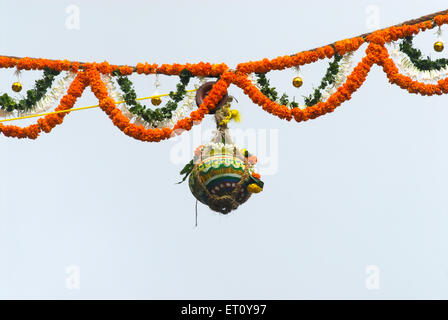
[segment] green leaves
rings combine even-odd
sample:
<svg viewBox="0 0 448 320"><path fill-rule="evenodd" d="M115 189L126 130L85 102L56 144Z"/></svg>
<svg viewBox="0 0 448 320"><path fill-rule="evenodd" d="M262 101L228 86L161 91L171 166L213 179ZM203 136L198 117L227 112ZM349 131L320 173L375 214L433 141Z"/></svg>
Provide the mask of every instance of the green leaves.
<svg viewBox="0 0 448 320"><path fill-rule="evenodd" d="M258 77L257 82L260 86L261 87L260 91L267 97L273 101L277 101L278 95L278 94L275 88L270 86L269 80L266 78L266 74L264 73L256 73L257 79Z"/></svg>
<svg viewBox="0 0 448 320"><path fill-rule="evenodd" d="M164 107L158 108L153 110L137 102L137 95L133 87L133 83L126 76L122 76L118 69L112 72L112 75L117 76L117 81L123 93L124 100L129 107L129 111L133 114L140 117L150 124L154 126L160 121L172 118L172 113L178 108L178 103L184 99L186 92L187 94L186 88L190 80L193 76L190 70L184 69L179 73L180 81L176 88L176 92L171 91L169 94L170 99Z"/></svg>
<svg viewBox="0 0 448 320"><path fill-rule="evenodd" d="M26 98L17 101L11 97L6 93L0 96L0 108L9 112L11 112L15 110L23 112L26 112L31 110L39 100L43 98L47 91L52 85L56 76L60 74L60 72L49 68L45 68L43 74L43 78L35 81L35 85L33 89L27 91Z"/></svg>
<svg viewBox="0 0 448 320"><path fill-rule="evenodd" d="M443 58L433 61L430 57L422 58L422 53L420 50L413 47L413 37L411 36L405 38L399 45L400 50L408 56L410 60L414 65L415 67L421 71L425 71L440 70L448 65L448 59Z"/></svg>
<svg viewBox="0 0 448 320"><path fill-rule="evenodd" d="M333 61L329 65L324 76L321 81L319 87L309 96L305 98L305 106L311 106L317 104L321 100L322 96L322 90L333 84L336 80L336 76L339 71L339 64L342 58L342 56L336 53ZM257 82L260 87L260 91L267 97L273 101L277 102L283 105L290 106L288 107L293 108L299 107L298 103L294 101L290 101L288 96L285 92L279 99L278 97L279 95L275 88L270 86L269 80L266 77L266 73L256 73L257 78Z"/></svg>
<svg viewBox="0 0 448 320"><path fill-rule="evenodd" d="M176 184L179 184L185 181L191 173L193 171L194 165L193 160L190 161L190 162L186 164L184 168L180 171L180 175L185 175L181 181Z"/></svg>
<svg viewBox="0 0 448 320"><path fill-rule="evenodd" d="M343 57L336 52L333 61L329 65L325 74L321 81L321 82L318 88L314 90L314 93L307 97L305 97L305 106L312 106L318 103L322 99L322 94L321 90L323 90L334 83L336 79L336 75L338 74L339 70L339 64L342 58Z"/></svg>
<svg viewBox="0 0 448 320"><path fill-rule="evenodd" d="M188 85L189 82L191 77L193 76L191 72L189 70L185 69L183 69L180 73L180 79L181 83L185 86Z"/></svg>
<svg viewBox="0 0 448 320"><path fill-rule="evenodd" d="M273 101L275 101L283 105L284 105L288 106L292 108L300 106L294 101L289 101L289 96L285 93L284 92L280 98L278 98L278 93L274 87L270 87L270 85L269 81L266 77L266 73L256 73L257 79L257 83L258 83L260 87L260 91L267 97Z"/></svg>

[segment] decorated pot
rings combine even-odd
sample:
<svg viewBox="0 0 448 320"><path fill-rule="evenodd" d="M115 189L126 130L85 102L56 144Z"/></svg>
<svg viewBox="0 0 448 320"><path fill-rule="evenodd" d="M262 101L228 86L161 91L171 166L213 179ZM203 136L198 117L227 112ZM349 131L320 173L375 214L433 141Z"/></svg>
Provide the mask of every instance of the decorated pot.
<svg viewBox="0 0 448 320"><path fill-rule="evenodd" d="M249 171L245 174L246 165L244 160L232 153L224 151L218 154L210 155L197 163L189 179L189 187L194 196L201 202L207 205L213 210L226 214L248 200L251 194L246 188L249 182L248 175ZM245 179L239 186L241 179Z"/></svg>

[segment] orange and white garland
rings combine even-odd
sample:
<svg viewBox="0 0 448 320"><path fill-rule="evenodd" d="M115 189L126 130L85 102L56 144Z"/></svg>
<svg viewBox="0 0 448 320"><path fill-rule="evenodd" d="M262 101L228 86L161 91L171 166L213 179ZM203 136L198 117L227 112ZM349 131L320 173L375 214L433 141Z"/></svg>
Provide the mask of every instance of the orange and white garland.
<svg viewBox="0 0 448 320"><path fill-rule="evenodd" d="M238 64L233 70L224 64L199 63L195 64L167 64L161 65L145 63L140 63L135 67L111 65L107 62L99 63L82 63L41 59L0 57L0 68L16 68L20 70L41 70L46 67L60 71L70 71L77 74L55 111L71 109L86 87L90 88L99 101L100 108L107 114L115 126L125 134L142 141L160 141L191 129L194 124L201 122L205 115L213 110L232 84L238 87L264 110L278 117L289 121L293 119L298 122L316 118L333 111L344 102L350 99L353 93L361 87L373 65L379 65L386 74L390 83L395 84L411 93L426 95L439 95L448 93L448 78L439 79L436 83L426 83L418 81L419 77L409 72L401 74L397 65L390 56L386 44L448 23L448 14L443 14L426 21L410 25L397 26L377 31L365 37L357 37L336 42L334 45L321 47L313 50L298 53L292 56L284 56L273 59L265 59ZM217 77L218 81L213 86L201 105L195 111L188 107L189 116L185 116L185 112L179 112L174 122L164 123L162 127L151 128L140 122L133 123L124 109L116 105L117 95L113 93L108 76L118 69L122 75L141 74L154 74L179 75L185 68L195 77ZM345 82L339 81L338 86L327 93L326 98L314 105L303 109L299 107L293 108L276 103L265 96L249 78L251 73L261 73L306 65L324 59L333 57L337 53L342 56L356 52L363 43L367 43L366 54L347 76L340 76ZM61 124L67 113L48 115L38 120L36 124L25 127L0 124L0 131L4 136L35 139L43 132L49 133L56 125Z"/></svg>

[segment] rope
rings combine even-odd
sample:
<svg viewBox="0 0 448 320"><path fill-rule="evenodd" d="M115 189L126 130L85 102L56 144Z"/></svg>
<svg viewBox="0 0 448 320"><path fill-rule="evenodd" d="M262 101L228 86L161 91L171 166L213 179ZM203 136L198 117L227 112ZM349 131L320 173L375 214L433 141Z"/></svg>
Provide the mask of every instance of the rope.
<svg viewBox="0 0 448 320"><path fill-rule="evenodd" d="M73 111L77 111L95 108L99 107L99 105L94 105L92 106L91 106L76 108L65 110L61 110L50 112L38 114L24 116L6 119L0 120L0 123L5 122L19 120L31 118L44 116L54 114L64 113L68 113ZM147 97L137 98L138 101L167 96L169 96L169 94L159 94L161 95L156 95ZM116 105L117 104L125 103L125 101L115 101ZM195 89L191 90L186 91L188 92L193 92L197 90Z"/></svg>
<svg viewBox="0 0 448 320"><path fill-rule="evenodd" d="M244 183L248 177L248 167L247 160L245 160L245 168L240 180L235 187L231 194L232 195L227 195L219 196L211 194L205 185L200 177L198 167L200 166L196 165L193 170L196 181L206 194L209 200L208 204L211 209L225 214L233 210L237 209L240 203L235 200L236 196L241 189Z"/></svg>
<svg viewBox="0 0 448 320"><path fill-rule="evenodd" d="M196 198L195 207L195 227L199 226L198 225L198 209L197 211L198 207L198 201Z"/></svg>

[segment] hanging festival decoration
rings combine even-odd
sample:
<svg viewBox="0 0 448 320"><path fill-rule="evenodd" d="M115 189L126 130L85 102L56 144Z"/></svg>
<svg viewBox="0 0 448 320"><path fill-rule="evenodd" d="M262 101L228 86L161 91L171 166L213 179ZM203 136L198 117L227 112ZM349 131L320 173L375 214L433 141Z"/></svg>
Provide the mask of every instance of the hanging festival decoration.
<svg viewBox="0 0 448 320"><path fill-rule="evenodd" d="M19 101L17 101L6 93L0 96L0 108L6 111L10 112L16 110L22 112L26 112L33 108L39 100L40 100L44 97L47 91L52 85L55 78L60 72L47 68L44 71L43 78L35 82L35 88L27 91L27 95L26 98ZM22 91L22 84L19 82L15 82L12 86L13 91L18 92Z"/></svg>
<svg viewBox="0 0 448 320"><path fill-rule="evenodd" d="M155 83L154 85L156 89L154 93L153 94L154 97L151 100L152 105L157 106L159 106L162 102L162 100L160 96L159 97L159 93L158 89L160 85L159 79L159 75L157 74L156 74L155 78Z"/></svg>
<svg viewBox="0 0 448 320"><path fill-rule="evenodd" d="M434 43L434 50L437 52L442 52L444 49L444 43L442 39L442 30L440 26L436 32L438 40Z"/></svg>
<svg viewBox="0 0 448 320"><path fill-rule="evenodd" d="M159 97L157 96L151 99L151 103L155 106L159 106L162 102L162 99Z"/></svg>
<svg viewBox="0 0 448 320"><path fill-rule="evenodd" d="M300 76L296 76L295 78L294 76L292 83L294 87L299 88L303 85L303 80Z"/></svg>
<svg viewBox="0 0 448 320"><path fill-rule="evenodd" d="M233 143L227 126L230 120L239 121L239 112L236 110L230 110L230 99L226 99L228 100L219 108L214 113L217 129L209 144L198 146L194 153L194 159L187 164L180 173L184 175L182 182L189 178L189 186L192 193L197 200L206 205L212 210L223 214L227 214L238 207L249 199L252 193L258 193L262 191L264 184L260 179L260 175L255 172L254 167L258 159L245 149L241 149ZM198 99L204 100L205 91L197 91Z"/></svg>
<svg viewBox="0 0 448 320"><path fill-rule="evenodd" d="M19 82L14 82L11 87L14 92L20 92L22 89L22 84Z"/></svg>
<svg viewBox="0 0 448 320"><path fill-rule="evenodd" d="M282 119L299 122L317 118L333 111L352 96L364 83L372 67L379 66L386 74L390 83L396 85L410 93L428 96L448 94L448 59L424 57L422 51L414 47L413 40L417 34L437 27L437 40L434 45L435 52L443 52L442 26L448 23L448 9L397 25L313 49L272 59L265 59L240 63L233 70L223 63L215 64L206 62L179 64L163 64L139 63L135 66L112 65L107 62L96 63L0 56L0 68L13 68L19 73L28 70L41 70L44 74L20 100L5 93L0 96L0 133L7 137L35 139L44 132L49 134L71 111L97 107L101 108L117 128L127 135L141 141L156 142L172 138L200 123L207 114L214 115L217 127L216 134L209 143L196 150L194 158L182 171L189 180L190 189L196 198L214 210L225 214L235 209L253 194L261 191L263 187L259 174L254 171L255 157L232 143L227 126L232 120L239 121L239 111L230 108L231 97L228 92L230 86L234 85L265 111ZM270 83L268 72L293 68L298 72L291 84L296 88L302 88L305 79L299 72L307 65L325 59L331 59L321 80L308 95L298 98L279 93ZM147 98L138 98L130 78L133 74L156 75L155 92L150 98L152 107L138 102ZM158 94L159 75L180 77L176 89L168 94ZM73 109L77 99L81 96L86 88L90 89L98 100L98 106ZM37 117L36 123L23 127L5 124L9 121ZM365 55L353 66L354 55L361 47L365 47ZM15 81L12 90L19 93L23 84L19 81ZM196 79L193 90L188 88L192 79ZM67 73L62 79L55 81L61 72ZM54 111L46 112L54 106Z"/></svg>
<svg viewBox="0 0 448 320"><path fill-rule="evenodd" d="M15 93L21 92L22 88L21 78L21 74L20 70L16 70L14 73L17 78L17 81L12 84L11 88Z"/></svg>
<svg viewBox="0 0 448 320"><path fill-rule="evenodd" d="M437 52L442 52L444 49L444 43L441 41L437 41L434 45L434 50Z"/></svg>

